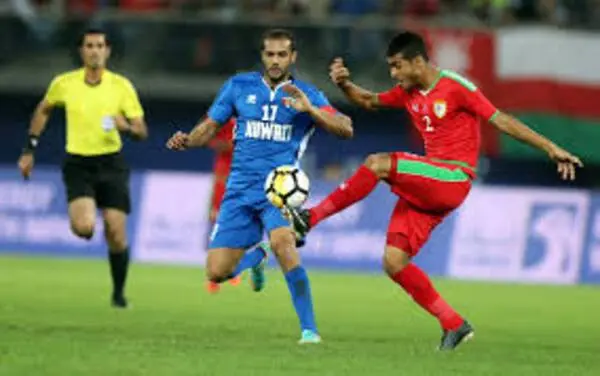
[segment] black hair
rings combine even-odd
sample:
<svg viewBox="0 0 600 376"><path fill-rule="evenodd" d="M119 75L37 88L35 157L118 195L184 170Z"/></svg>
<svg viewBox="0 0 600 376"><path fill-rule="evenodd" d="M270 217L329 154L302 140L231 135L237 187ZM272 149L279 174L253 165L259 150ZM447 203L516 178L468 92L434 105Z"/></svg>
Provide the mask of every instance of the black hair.
<svg viewBox="0 0 600 376"><path fill-rule="evenodd" d="M284 39L290 41L290 47L292 51L296 51L296 44L294 35L290 30L284 29L276 28L278 29L270 29L263 33L261 40L261 52L265 47L265 40L273 40Z"/></svg>
<svg viewBox="0 0 600 376"><path fill-rule="evenodd" d="M89 28L84 31L80 36L79 43L78 41L78 46L81 47L83 46L85 39L86 36L91 35L104 35L106 45L110 47L110 42L109 37L107 32L101 29L97 28Z"/></svg>
<svg viewBox="0 0 600 376"><path fill-rule="evenodd" d="M391 57L401 52L403 59L411 60L419 56L421 56L425 61L429 61L429 58L425 41L424 41L423 37L416 33L410 32L403 32L396 35L389 43L386 56Z"/></svg>

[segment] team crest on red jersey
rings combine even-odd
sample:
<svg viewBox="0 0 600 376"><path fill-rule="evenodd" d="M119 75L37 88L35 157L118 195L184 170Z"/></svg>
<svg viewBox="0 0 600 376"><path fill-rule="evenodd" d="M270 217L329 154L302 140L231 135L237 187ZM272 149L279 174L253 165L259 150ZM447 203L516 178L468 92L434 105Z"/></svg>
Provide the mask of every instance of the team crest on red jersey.
<svg viewBox="0 0 600 376"><path fill-rule="evenodd" d="M447 111L447 104L444 100L440 99L434 101L433 107L433 111L436 117L440 119L444 117L446 115Z"/></svg>

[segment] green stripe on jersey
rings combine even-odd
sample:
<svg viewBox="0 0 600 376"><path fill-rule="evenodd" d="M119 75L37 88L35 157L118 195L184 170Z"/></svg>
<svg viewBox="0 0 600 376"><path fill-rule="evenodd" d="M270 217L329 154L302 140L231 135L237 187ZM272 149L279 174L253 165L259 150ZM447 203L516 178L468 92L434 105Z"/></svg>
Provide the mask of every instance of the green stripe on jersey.
<svg viewBox="0 0 600 376"><path fill-rule="evenodd" d="M403 174L420 176L429 178L435 180L449 182L463 182L469 180L469 176L463 171L457 168L453 170L446 168L432 165L424 162L416 161L400 160L396 167L397 173Z"/></svg>
<svg viewBox="0 0 600 376"><path fill-rule="evenodd" d="M434 161L459 166L470 170L476 173L477 169L477 168L465 162L453 160L448 160L436 158L428 158Z"/></svg>
<svg viewBox="0 0 600 376"><path fill-rule="evenodd" d="M455 81L464 87L473 92L477 90L477 86L467 79L459 74L453 71L447 70L442 70L442 76L451 79Z"/></svg>
<svg viewBox="0 0 600 376"><path fill-rule="evenodd" d="M500 111L498 110L489 118L488 122L492 122L500 113Z"/></svg>

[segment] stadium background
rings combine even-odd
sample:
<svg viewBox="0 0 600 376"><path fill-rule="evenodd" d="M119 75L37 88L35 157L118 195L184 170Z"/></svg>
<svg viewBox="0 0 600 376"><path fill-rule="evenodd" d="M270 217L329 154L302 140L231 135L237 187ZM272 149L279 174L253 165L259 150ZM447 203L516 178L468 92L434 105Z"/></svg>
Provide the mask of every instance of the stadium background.
<svg viewBox="0 0 600 376"><path fill-rule="evenodd" d="M600 281L600 115L600 71L596 67L600 49L600 1L589 0L0 0L0 375L282 375L363 375L367 374L454 375L599 375L597 285ZM437 288L461 311L466 312L478 330L477 340L454 357L442 357L431 351L439 338L437 325L379 272L386 223L394 198L383 185L371 197L316 228L302 254L310 272L318 320L326 343L319 349L296 349L297 326L284 282L277 271L270 271L267 290L258 297L246 288L225 287L218 296L208 296L201 287L213 155L204 149L178 154L165 150L165 140L177 129L189 130L206 110L221 83L230 74L259 67L257 48L260 33L267 27L284 25L296 31L300 53L297 74L322 88L338 108L354 117L355 139L344 142L316 132L303 163L313 182L312 201L324 196L372 152L398 149L420 152L420 143L401 112L365 113L349 106L326 76L331 57L343 55L359 84L379 90L390 86L383 55L388 37L402 27L420 30L428 37L435 63L471 77L493 101L581 156L587 166L573 183L561 182L545 156L502 136L488 125L482 127L484 138L479 180L465 205L439 228L416 262L436 278ZM126 142L125 154L134 171L131 182L134 204L129 231L135 261L128 290L134 309L116 313L108 307L108 281L105 262L106 249L99 231L90 243L70 235L60 171L64 133L63 113L55 111L41 141L32 181L22 182L15 164L24 142L30 115L53 75L78 65L76 42L80 32L89 25L109 29L114 46L111 67L126 74L138 86L150 128L150 140L141 144Z"/></svg>
<svg viewBox="0 0 600 376"><path fill-rule="evenodd" d="M530 125L579 154L587 164L575 183L561 183L545 156L501 135L487 124L482 127L484 138L478 188L463 210L438 231L420 263L433 274L521 280L531 278L549 282L600 281L600 197L593 192L600 183L600 111L596 99L600 93L600 76L594 66L596 56L600 56L600 40L594 31L581 28L598 26L596 2L522 1L517 9L500 0L484 12L484 2L428 1L383 2L365 1L257 1L235 2L201 1L125 1L121 2L67 1L12 2L20 6L3 13L0 29L0 123L2 129L0 223L0 249L77 255L104 254L101 241L88 245L69 235L59 174L64 134L63 115L53 116L39 148L37 177L30 183L20 182L13 166L21 148L31 112L52 76L77 64L76 37L87 25L108 29L114 46L111 67L128 75L138 87L152 134L148 143L128 143L124 152L136 173L132 181L136 208L129 231L137 259L200 263L202 259L212 154L205 149L177 155L164 149L164 141L177 129L189 130L208 107L214 94L227 75L259 67L257 40L267 25L288 25L297 33L300 56L296 74L320 85L339 108L355 118L356 138L342 142L318 132L310 145L303 165L314 181L313 199L319 198L353 170L370 152L401 149L419 152L420 142L401 112L364 113L349 106L327 80L327 62L335 56L344 56L358 83L382 89L390 85L382 53L389 36L402 26L420 30L427 36L435 63L471 77L497 105L518 115ZM382 188L375 196L317 230L304 253L309 265L376 269L392 197ZM480 219L469 220L471 211ZM535 185L538 190L520 188ZM198 241L182 241L190 236Z"/></svg>

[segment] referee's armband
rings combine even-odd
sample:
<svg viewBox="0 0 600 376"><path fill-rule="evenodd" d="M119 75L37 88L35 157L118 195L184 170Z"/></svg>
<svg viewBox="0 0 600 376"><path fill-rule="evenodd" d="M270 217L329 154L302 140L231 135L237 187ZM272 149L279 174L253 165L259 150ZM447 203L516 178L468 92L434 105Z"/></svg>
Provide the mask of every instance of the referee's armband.
<svg viewBox="0 0 600 376"><path fill-rule="evenodd" d="M33 154L38 145L39 141L39 136L29 134L27 142L26 145L23 150L23 153L26 153Z"/></svg>

